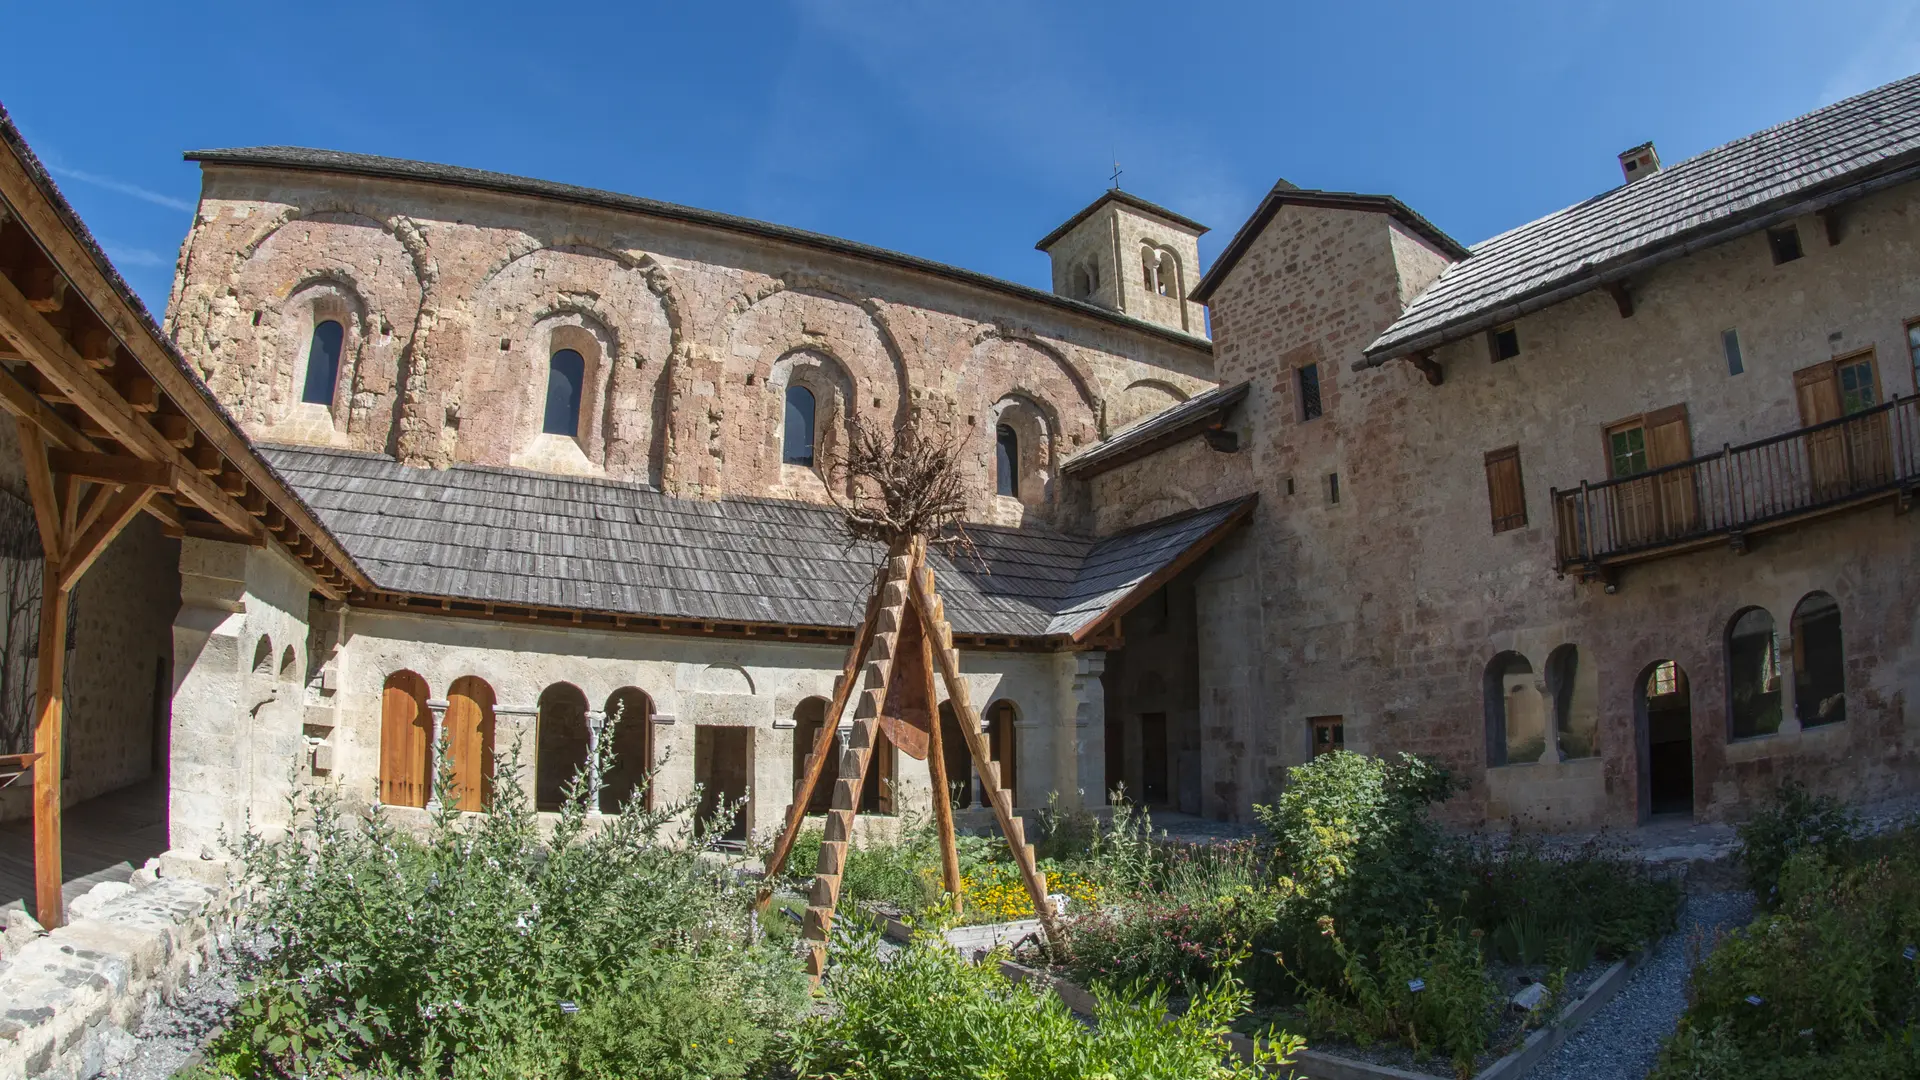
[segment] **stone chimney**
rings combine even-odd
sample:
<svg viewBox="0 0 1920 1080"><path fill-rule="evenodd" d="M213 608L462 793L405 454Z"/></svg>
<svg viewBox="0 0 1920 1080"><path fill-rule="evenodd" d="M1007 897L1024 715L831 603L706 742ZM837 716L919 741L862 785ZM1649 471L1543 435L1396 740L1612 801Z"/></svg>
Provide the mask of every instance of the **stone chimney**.
<svg viewBox="0 0 1920 1080"><path fill-rule="evenodd" d="M1625 182L1631 184L1655 173L1660 170L1660 161L1653 143L1648 142L1619 153L1618 158Z"/></svg>

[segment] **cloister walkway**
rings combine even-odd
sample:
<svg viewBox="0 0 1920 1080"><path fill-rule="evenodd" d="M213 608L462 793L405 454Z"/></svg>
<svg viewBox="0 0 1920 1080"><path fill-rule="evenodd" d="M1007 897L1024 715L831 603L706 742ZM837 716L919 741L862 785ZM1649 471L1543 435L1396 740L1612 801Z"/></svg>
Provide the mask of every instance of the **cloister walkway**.
<svg viewBox="0 0 1920 1080"><path fill-rule="evenodd" d="M68 807L63 816L63 894L68 903L101 881L126 881L132 871L167 848L167 791L164 778L157 776ZM0 907L21 907L32 913L34 892L33 829L31 818L0 824Z"/></svg>

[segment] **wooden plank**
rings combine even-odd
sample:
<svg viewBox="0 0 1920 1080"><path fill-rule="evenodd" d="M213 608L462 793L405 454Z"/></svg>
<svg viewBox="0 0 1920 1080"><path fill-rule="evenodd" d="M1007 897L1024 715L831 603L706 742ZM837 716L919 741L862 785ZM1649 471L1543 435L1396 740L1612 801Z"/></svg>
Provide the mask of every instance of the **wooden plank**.
<svg viewBox="0 0 1920 1080"><path fill-rule="evenodd" d="M946 770L941 725L936 712L929 734L929 765L934 807L934 819L942 864L943 887L950 897L951 910L959 915L963 908L963 888L955 838L950 781ZM932 636L924 632L920 636L917 677L922 680L921 696L930 704L936 700ZM924 568L925 546L923 541L916 543L915 574ZM915 619L920 617L916 609Z"/></svg>
<svg viewBox="0 0 1920 1080"><path fill-rule="evenodd" d="M51 930L64 923L64 899L62 893L61 788L68 595L70 584L52 559L45 564L36 678L36 701L38 708L34 733L34 752L39 755L34 770L34 853L36 912L42 927Z"/></svg>

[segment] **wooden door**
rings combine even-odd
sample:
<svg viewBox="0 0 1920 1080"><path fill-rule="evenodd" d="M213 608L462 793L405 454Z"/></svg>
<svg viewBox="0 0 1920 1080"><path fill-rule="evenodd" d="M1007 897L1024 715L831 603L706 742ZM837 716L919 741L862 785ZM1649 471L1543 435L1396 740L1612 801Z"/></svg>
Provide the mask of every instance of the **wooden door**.
<svg viewBox="0 0 1920 1080"><path fill-rule="evenodd" d="M495 740L494 696L489 684L474 675L455 680L449 692L444 722L447 730L448 753L451 759L457 810L480 813L491 805Z"/></svg>
<svg viewBox="0 0 1920 1080"><path fill-rule="evenodd" d="M1653 478L1660 538L1671 539L1688 535L1698 528L1700 524L1695 472L1691 467L1665 471ZM1686 406L1681 404L1647 414L1645 424L1650 468L1657 469L1690 461L1692 457L1690 433Z"/></svg>
<svg viewBox="0 0 1920 1080"><path fill-rule="evenodd" d="M383 804L424 808L431 789L430 763L431 714L427 706L428 692L424 679L411 672L401 671L389 677L383 690L382 707L380 774L380 799Z"/></svg>
<svg viewBox="0 0 1920 1080"><path fill-rule="evenodd" d="M1807 434L1805 441L1812 502L1822 502L1843 494L1848 486L1848 468L1845 432L1838 425ZM1794 385L1802 426L1811 427L1839 419L1843 416L1836 362L1826 361L1794 372Z"/></svg>

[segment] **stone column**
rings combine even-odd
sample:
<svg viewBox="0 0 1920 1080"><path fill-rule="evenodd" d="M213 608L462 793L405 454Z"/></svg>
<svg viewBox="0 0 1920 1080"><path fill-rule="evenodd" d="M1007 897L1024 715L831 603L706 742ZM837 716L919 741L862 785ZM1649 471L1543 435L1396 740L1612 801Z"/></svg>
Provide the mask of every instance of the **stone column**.
<svg viewBox="0 0 1920 1080"><path fill-rule="evenodd" d="M250 715L241 705L250 665L243 651L247 547L190 538L181 541L182 603L173 625L175 659L169 773L169 839L175 849L218 848L220 831L238 836L251 798L252 755Z"/></svg>
<svg viewBox="0 0 1920 1080"><path fill-rule="evenodd" d="M600 804L599 798L602 781L601 742L605 724L606 713L588 709L586 716L589 737L587 765L588 813L598 815Z"/></svg>
<svg viewBox="0 0 1920 1080"><path fill-rule="evenodd" d="M1106 806L1105 747L1105 705L1102 678L1106 661L1104 649L1055 654L1059 673L1055 724L1053 731L1054 786L1065 805Z"/></svg>
<svg viewBox="0 0 1920 1080"><path fill-rule="evenodd" d="M443 699L431 699L427 701L428 717L429 785L426 808L430 810L439 809L439 781L444 763L443 741L445 717L450 702Z"/></svg>

